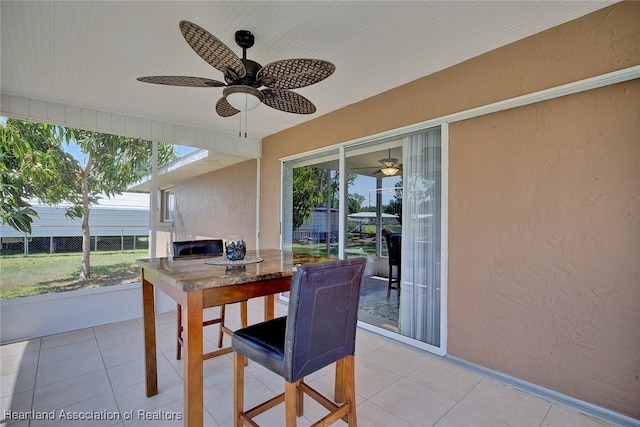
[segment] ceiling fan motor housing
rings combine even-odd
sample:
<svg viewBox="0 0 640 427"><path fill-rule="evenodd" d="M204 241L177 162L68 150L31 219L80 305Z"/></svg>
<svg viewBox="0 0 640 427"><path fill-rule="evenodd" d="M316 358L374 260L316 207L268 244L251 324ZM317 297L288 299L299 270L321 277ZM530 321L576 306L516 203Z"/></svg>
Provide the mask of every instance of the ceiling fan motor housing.
<svg viewBox="0 0 640 427"><path fill-rule="evenodd" d="M228 67L224 74L227 84L232 85L241 85L255 87L259 87L263 85L262 80L258 81L256 77L258 71L262 68L261 64L251 60L245 59L241 59L246 71L245 75L240 78L236 70Z"/></svg>

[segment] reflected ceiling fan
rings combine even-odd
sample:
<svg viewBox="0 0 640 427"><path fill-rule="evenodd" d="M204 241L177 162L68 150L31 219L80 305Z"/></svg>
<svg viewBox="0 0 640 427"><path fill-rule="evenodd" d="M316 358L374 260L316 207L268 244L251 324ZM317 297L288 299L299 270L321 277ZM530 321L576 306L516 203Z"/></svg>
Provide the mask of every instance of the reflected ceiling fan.
<svg viewBox="0 0 640 427"><path fill-rule="evenodd" d="M378 160L382 166L381 168L375 167L356 168L352 170L365 170L363 169L375 170L375 173L381 173L386 176L393 176L402 170L402 165L398 163L398 158L391 158L391 151L389 148L389 153L387 158L382 159Z"/></svg>
<svg viewBox="0 0 640 427"><path fill-rule="evenodd" d="M255 37L250 31L240 30L235 33L235 40L243 52L241 59L220 40L201 27L191 22L182 20L179 25L183 36L192 49L204 60L212 66L223 73L224 82L201 77L175 76L155 76L139 77L137 81L165 85L208 88L213 87L224 87L223 96L216 103L216 113L222 117L230 117L242 111L252 110L262 103L281 111L298 114L313 114L316 110L315 105L305 97L290 90L315 84L330 76L335 70L335 66L327 61L316 59L288 59L272 62L264 66L246 58L246 51L254 45Z"/></svg>

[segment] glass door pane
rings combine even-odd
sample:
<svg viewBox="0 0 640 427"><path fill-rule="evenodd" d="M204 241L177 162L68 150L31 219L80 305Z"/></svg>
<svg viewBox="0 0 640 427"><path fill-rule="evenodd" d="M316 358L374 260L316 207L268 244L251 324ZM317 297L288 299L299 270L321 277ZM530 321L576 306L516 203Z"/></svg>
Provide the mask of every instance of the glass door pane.
<svg viewBox="0 0 640 427"><path fill-rule="evenodd" d="M402 139L395 139L364 144L345 148L345 157L347 177L346 186L347 210L346 214L345 247L344 257L367 257L367 267L360 300L359 315L360 321L395 333L399 332L398 322L399 310L398 279L399 263L392 263L388 253L386 236L401 233L402 195Z"/></svg>
<svg viewBox="0 0 640 427"><path fill-rule="evenodd" d="M283 164L283 217L282 242L283 250L322 255L338 255L338 243L339 211L338 200L339 179L338 168L338 150L331 150L320 154L285 162Z"/></svg>

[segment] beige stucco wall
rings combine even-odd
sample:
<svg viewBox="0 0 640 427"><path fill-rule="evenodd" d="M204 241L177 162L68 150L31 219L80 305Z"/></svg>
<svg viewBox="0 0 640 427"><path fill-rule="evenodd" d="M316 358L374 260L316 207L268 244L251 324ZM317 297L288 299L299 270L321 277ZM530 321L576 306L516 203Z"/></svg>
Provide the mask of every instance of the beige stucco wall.
<svg viewBox="0 0 640 427"><path fill-rule="evenodd" d="M640 415L640 220L640 93L640 79L625 83L450 125L449 170L449 354L468 360L585 400L636 416Z"/></svg>
<svg viewBox="0 0 640 427"><path fill-rule="evenodd" d="M226 239L229 235L242 234L249 250L256 248L256 160L251 160L230 167L177 183L173 186L176 200L175 215L173 224L161 224L158 235L158 257L170 253L171 242L177 240L216 238Z"/></svg>
<svg viewBox="0 0 640 427"><path fill-rule="evenodd" d="M638 258L640 251L638 208L640 111L637 82L631 82L470 120L451 125L449 185L449 353L635 417L640 417L640 307ZM540 90L640 64L640 2L624 2L496 50L453 67L264 139L261 169L261 247L278 247L279 237L280 158L297 153L358 138Z"/></svg>

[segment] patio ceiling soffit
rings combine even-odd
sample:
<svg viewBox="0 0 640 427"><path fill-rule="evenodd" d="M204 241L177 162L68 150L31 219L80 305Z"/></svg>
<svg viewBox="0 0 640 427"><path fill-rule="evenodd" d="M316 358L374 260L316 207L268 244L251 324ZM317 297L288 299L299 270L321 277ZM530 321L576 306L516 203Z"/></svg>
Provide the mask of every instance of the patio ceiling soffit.
<svg viewBox="0 0 640 427"><path fill-rule="evenodd" d="M208 150L208 156L225 156L224 167L251 159L257 159L261 157L261 140L256 138L244 138L234 135L213 130L120 114L23 97L1 94L0 113L6 117L49 123L74 128L126 136L199 148ZM229 164L229 159L237 159L233 163Z"/></svg>

